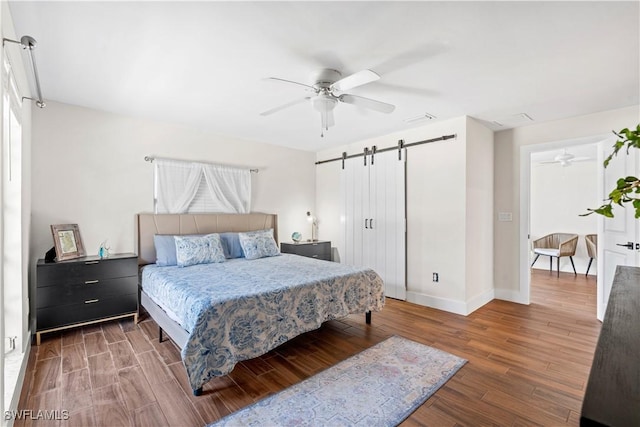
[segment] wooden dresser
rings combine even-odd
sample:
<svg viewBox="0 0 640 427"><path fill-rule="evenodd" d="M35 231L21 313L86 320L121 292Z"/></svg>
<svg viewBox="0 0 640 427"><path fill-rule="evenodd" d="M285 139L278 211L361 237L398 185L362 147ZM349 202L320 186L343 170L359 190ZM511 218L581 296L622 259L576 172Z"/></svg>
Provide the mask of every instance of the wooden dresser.
<svg viewBox="0 0 640 427"><path fill-rule="evenodd" d="M281 243L281 252L293 254L324 260L331 261L331 241L314 241L312 242L286 243Z"/></svg>
<svg viewBox="0 0 640 427"><path fill-rule="evenodd" d="M137 256L131 252L124 254L115 254L103 259L96 256L85 257L66 261L47 263L42 259L37 262L36 286L32 290L31 298L35 300L36 344L40 344L41 334L87 324L131 316L137 321L138 299L138 271Z"/></svg>
<svg viewBox="0 0 640 427"><path fill-rule="evenodd" d="M640 268L632 267L618 266L614 278L587 385L580 418L580 426L640 426Z"/></svg>

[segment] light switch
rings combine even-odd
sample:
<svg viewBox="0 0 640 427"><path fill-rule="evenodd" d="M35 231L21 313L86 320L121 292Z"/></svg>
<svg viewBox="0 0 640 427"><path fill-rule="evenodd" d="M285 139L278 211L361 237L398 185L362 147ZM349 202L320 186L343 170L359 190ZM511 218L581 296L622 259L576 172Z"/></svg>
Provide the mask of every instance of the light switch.
<svg viewBox="0 0 640 427"><path fill-rule="evenodd" d="M512 213L510 212L499 212L498 215L498 221L503 222L508 222L512 221Z"/></svg>

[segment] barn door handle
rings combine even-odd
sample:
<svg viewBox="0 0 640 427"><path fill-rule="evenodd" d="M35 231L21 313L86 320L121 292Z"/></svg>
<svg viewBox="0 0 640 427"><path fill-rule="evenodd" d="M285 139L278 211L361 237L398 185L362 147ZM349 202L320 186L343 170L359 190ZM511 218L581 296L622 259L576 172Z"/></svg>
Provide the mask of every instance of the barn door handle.
<svg viewBox="0 0 640 427"><path fill-rule="evenodd" d="M634 243L632 242L628 242L625 244L615 244L618 246L625 247L630 250L633 250L634 246Z"/></svg>

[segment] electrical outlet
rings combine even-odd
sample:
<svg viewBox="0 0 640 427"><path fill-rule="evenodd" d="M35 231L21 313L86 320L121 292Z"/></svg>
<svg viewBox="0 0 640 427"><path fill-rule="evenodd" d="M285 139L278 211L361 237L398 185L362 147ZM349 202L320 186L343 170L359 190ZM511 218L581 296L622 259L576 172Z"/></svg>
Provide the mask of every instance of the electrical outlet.
<svg viewBox="0 0 640 427"><path fill-rule="evenodd" d="M433 282L439 282L439 274L435 272L433 274Z"/></svg>

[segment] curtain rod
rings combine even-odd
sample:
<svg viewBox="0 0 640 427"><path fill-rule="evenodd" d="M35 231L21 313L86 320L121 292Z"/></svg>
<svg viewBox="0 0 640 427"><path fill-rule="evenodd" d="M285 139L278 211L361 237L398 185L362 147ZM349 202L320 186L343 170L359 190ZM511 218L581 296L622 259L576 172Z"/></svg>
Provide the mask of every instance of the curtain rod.
<svg viewBox="0 0 640 427"><path fill-rule="evenodd" d="M443 135L443 136L426 140L405 144L403 140L399 140L397 146L393 146L380 149L374 146L373 146L371 151L366 146L363 151L363 152L355 154L347 155L345 151L341 157L333 158L314 162L316 165L336 161L343 161L347 159L364 156L366 155L395 150L399 150L399 153L403 148L407 148L413 146L440 141L444 141L450 139L457 138L457 134L452 134L450 135Z"/></svg>
<svg viewBox="0 0 640 427"><path fill-rule="evenodd" d="M158 158L150 156L146 156L145 155L144 160L151 163L155 160L165 160L181 162L186 163L204 163L219 166L226 166L209 162L199 162L184 160L177 159L163 158ZM252 173L258 173L259 169L255 168L254 169L250 169L248 170ZM241 168L236 168L239 169L243 169Z"/></svg>
<svg viewBox="0 0 640 427"><path fill-rule="evenodd" d="M3 47L5 42L9 42L21 45L23 49L29 50L29 54L32 71L34 75L35 86L37 94L37 98L36 99L29 97L22 97L22 100L27 99L31 100L36 101L36 106L43 109L46 105L42 96L38 73L34 55L33 51L37 44L36 40L30 36L26 35L21 37L20 41L9 39L7 38L3 38Z"/></svg>

